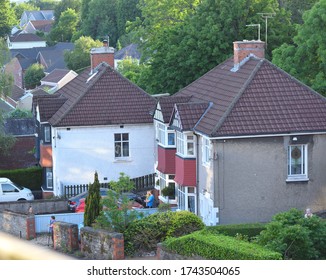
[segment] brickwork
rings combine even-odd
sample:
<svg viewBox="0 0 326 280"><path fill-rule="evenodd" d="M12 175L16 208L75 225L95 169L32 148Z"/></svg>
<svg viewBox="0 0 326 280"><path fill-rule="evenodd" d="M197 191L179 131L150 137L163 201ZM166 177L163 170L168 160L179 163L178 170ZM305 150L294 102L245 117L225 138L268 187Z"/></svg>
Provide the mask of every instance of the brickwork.
<svg viewBox="0 0 326 280"><path fill-rule="evenodd" d="M57 250L72 252L77 250L79 249L78 236L78 225L76 224L69 223L58 221L54 223L54 249Z"/></svg>
<svg viewBox="0 0 326 280"><path fill-rule="evenodd" d="M265 43L260 41L243 41L239 42L234 42L234 64L237 65L250 54L252 54L259 58L265 58Z"/></svg>

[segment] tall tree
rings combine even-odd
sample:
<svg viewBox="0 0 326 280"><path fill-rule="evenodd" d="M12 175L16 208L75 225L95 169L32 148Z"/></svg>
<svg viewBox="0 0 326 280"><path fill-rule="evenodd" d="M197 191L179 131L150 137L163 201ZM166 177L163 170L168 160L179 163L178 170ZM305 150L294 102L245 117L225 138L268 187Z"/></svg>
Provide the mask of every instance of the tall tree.
<svg viewBox="0 0 326 280"><path fill-rule="evenodd" d="M10 53L5 40L6 39L0 38L0 97L2 96L6 96L11 95L12 88L13 84L13 76L3 71L4 66L9 62L10 58Z"/></svg>
<svg viewBox="0 0 326 280"><path fill-rule="evenodd" d="M40 85L40 81L45 75L44 71L44 67L40 64L36 63L28 67L25 73L24 81L25 83L25 87L29 89L35 88L38 85Z"/></svg>
<svg viewBox="0 0 326 280"><path fill-rule="evenodd" d="M55 25L57 25L59 21L61 14L69 8L75 10L78 15L79 15L80 12L81 0L60 0L55 7L54 12L55 21Z"/></svg>
<svg viewBox="0 0 326 280"><path fill-rule="evenodd" d="M37 7L39 7L40 10L54 10L56 5L58 4L58 0L30 0L27 2Z"/></svg>
<svg viewBox="0 0 326 280"><path fill-rule="evenodd" d="M96 47L100 47L102 44L102 42L98 40L94 40L90 37L86 36L82 36L77 40L75 42L75 46L74 50L70 51L64 53L64 58L68 68L77 72L79 72L83 70L91 64L90 61L90 49Z"/></svg>
<svg viewBox="0 0 326 280"><path fill-rule="evenodd" d="M92 226L92 225L95 221L95 219L99 216L101 208L101 207L100 184L98 178L98 174L99 173L95 172L94 177L94 181L93 183L89 185L88 194L85 201L84 225L85 226Z"/></svg>
<svg viewBox="0 0 326 280"><path fill-rule="evenodd" d="M298 34L294 39L294 44L284 44L273 52L273 62L280 67L294 76L320 93L326 96L326 38L325 34L326 18L326 0L319 0L312 8L311 10L305 12L303 16L304 23L298 27Z"/></svg>
<svg viewBox="0 0 326 280"><path fill-rule="evenodd" d="M8 0L0 0L0 37L4 38L6 35L10 34L10 32L11 28L15 25L16 21L16 19L14 11L10 6L10 1Z"/></svg>
<svg viewBox="0 0 326 280"><path fill-rule="evenodd" d="M76 31L79 21L77 13L74 9L69 8L63 12L62 13L59 20L57 25L52 29L49 35L51 39L51 40L64 42L67 41L71 41L71 39L73 35Z"/></svg>

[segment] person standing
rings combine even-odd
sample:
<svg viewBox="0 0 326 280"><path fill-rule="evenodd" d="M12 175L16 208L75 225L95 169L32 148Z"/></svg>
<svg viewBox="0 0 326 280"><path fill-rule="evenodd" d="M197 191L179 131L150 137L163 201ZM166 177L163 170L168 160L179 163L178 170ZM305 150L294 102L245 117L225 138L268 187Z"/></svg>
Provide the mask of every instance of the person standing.
<svg viewBox="0 0 326 280"><path fill-rule="evenodd" d="M149 191L149 196L145 201L148 208L153 208L154 206L154 204L155 198L152 190Z"/></svg>
<svg viewBox="0 0 326 280"><path fill-rule="evenodd" d="M51 236L52 242L53 246L54 244L54 227L53 229L55 221L55 216L51 216L49 227L49 232Z"/></svg>

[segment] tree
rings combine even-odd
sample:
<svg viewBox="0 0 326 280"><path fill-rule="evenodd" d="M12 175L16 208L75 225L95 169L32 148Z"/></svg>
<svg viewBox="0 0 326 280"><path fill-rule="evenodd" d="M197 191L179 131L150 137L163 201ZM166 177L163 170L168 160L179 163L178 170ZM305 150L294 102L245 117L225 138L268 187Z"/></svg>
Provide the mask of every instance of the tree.
<svg viewBox="0 0 326 280"><path fill-rule="evenodd" d="M29 89L34 88L39 85L40 85L40 81L44 76L45 78L44 68L41 64L35 63L36 64L32 64L29 68L28 66L27 70L26 70L24 79L25 87Z"/></svg>
<svg viewBox="0 0 326 280"><path fill-rule="evenodd" d="M29 0L28 3L33 5L37 7L39 7L40 10L54 10L58 2L57 0Z"/></svg>
<svg viewBox="0 0 326 280"><path fill-rule="evenodd" d="M298 34L294 38L294 44L284 44L273 51L273 63L274 63L320 93L326 96L326 72L325 68L326 62L326 40L324 26L326 26L326 0L321 0L313 6L311 10L305 12L303 16L304 23L298 27Z"/></svg>
<svg viewBox="0 0 326 280"><path fill-rule="evenodd" d="M39 10L39 7L37 7L32 4L26 2L18 3L13 2L12 4L11 2L11 7L14 11L17 24L19 22L24 11L28 11Z"/></svg>
<svg viewBox="0 0 326 280"><path fill-rule="evenodd" d="M55 24L56 25L57 25L62 14L65 11L69 8L70 9L72 9L79 15L80 12L81 0L60 0L56 5L54 10Z"/></svg>
<svg viewBox="0 0 326 280"><path fill-rule="evenodd" d="M322 219L314 215L312 218L304 218L304 212L297 209L291 209L289 211L277 214L273 217L271 222L267 224L266 229L261 232L256 241L259 244L267 248L281 253L285 259L325 259L326 255L326 223L322 221Z"/></svg>
<svg viewBox="0 0 326 280"><path fill-rule="evenodd" d="M143 215L135 211L130 210L130 199L123 193L132 191L134 189L134 185L129 176L123 173L120 173L119 181L113 181L109 182L111 190L109 188L107 197L103 197L103 209L100 214L96 220L96 227L104 228L109 230L118 232L123 233L127 229L128 225Z"/></svg>
<svg viewBox="0 0 326 280"><path fill-rule="evenodd" d="M82 36L77 40L75 42L75 49L64 53L64 58L68 68L77 72L78 73L87 67L90 66L90 49L95 47L99 47L102 46L102 42L98 40L94 40L90 37L86 36Z"/></svg>
<svg viewBox="0 0 326 280"><path fill-rule="evenodd" d="M140 65L137 59L133 59L130 57L128 57L123 60L119 62L118 61L117 70L120 73L125 77L131 81L136 84L139 84L140 82L140 76L142 71L142 67L146 67L142 64Z"/></svg>
<svg viewBox="0 0 326 280"><path fill-rule="evenodd" d="M5 133L4 126L4 121L2 113L0 109L0 155L8 155L10 151L10 150L14 145L16 141L16 137L15 139L12 135L8 135Z"/></svg>
<svg viewBox="0 0 326 280"><path fill-rule="evenodd" d="M16 21L14 10L10 8L10 1L8 0L0 0L0 37L3 38L10 33L11 28L15 25Z"/></svg>
<svg viewBox="0 0 326 280"><path fill-rule="evenodd" d="M245 26L251 23L263 22L259 12L275 12L277 17L269 22L269 49L279 44L279 40L291 40L284 32L285 28L281 26L286 22L286 28L291 29L289 22L290 15L279 9L277 0L204 0L194 9L192 4L187 2L185 13L180 12L180 8L177 4L182 5L178 0L176 6L172 6L169 0L164 0L170 4L165 10L157 9L147 5L142 12L144 19L139 28L140 36L149 29L155 30L144 35L143 52L143 57L149 67L141 75L146 86L145 90L150 93L168 92L173 93L190 83L232 55L234 41L245 39L257 39L257 29ZM149 20L147 15L156 16ZM147 3L152 0L143 0Z"/></svg>
<svg viewBox="0 0 326 280"><path fill-rule="evenodd" d="M62 41L60 42L70 41L73 35L76 31L79 21L78 16L76 11L70 8L69 8L63 12L62 13L57 24L51 31L49 37L50 35L51 40L56 41Z"/></svg>
<svg viewBox="0 0 326 280"><path fill-rule="evenodd" d="M85 201L84 224L84 226L92 226L99 214L100 213L101 205L100 185L97 172L95 172L94 177L94 183L89 185L88 194Z"/></svg>
<svg viewBox="0 0 326 280"><path fill-rule="evenodd" d="M5 64L9 62L10 58L10 53L6 43L5 39L0 38L0 97L2 96L6 96L11 95L12 88L13 84L13 79L14 81L12 74L9 73L9 74L2 70L4 69Z"/></svg>

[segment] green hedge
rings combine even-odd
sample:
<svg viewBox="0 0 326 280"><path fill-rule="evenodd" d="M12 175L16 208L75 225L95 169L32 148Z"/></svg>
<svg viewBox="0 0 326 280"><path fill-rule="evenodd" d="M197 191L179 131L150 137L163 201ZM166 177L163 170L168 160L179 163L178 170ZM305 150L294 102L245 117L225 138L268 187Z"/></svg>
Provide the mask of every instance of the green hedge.
<svg viewBox="0 0 326 280"><path fill-rule="evenodd" d="M215 234L221 234L234 237L238 234L239 234L250 237L251 238L256 236L259 235L262 230L266 229L266 224L260 223L249 223L247 224L237 224L225 225L209 226L205 228L205 232Z"/></svg>
<svg viewBox="0 0 326 280"><path fill-rule="evenodd" d="M168 237L179 237L204 228L204 225L200 218L193 213L186 211L179 211L175 212L169 211L164 212L158 212L131 223L124 233L125 247L125 251L126 255L131 255L138 251L149 251L156 250L157 244L163 241Z"/></svg>
<svg viewBox="0 0 326 280"><path fill-rule="evenodd" d="M282 258L281 254L264 248L262 246L244 241L238 240L232 237L221 235L212 234L202 231L198 231L178 238L169 238L163 242L163 246L169 250L184 256L192 257L193 256L199 256L205 259L216 260L281 260Z"/></svg>
<svg viewBox="0 0 326 280"><path fill-rule="evenodd" d="M32 190L39 190L41 189L42 181L42 168L38 167L33 167L31 168L22 169L10 170L0 170L0 177L3 177L8 178L12 181L18 185L26 187L31 189Z"/></svg>

